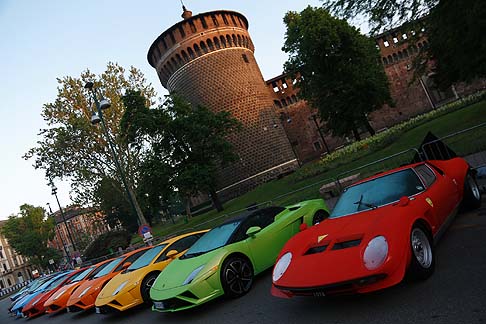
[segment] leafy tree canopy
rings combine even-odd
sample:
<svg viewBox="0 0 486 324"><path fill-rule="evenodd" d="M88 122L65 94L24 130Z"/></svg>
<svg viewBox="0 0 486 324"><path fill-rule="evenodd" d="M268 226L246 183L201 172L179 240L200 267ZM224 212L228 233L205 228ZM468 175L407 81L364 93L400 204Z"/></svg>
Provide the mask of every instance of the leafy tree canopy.
<svg viewBox="0 0 486 324"><path fill-rule="evenodd" d="M138 147L146 147L145 153L144 164L141 169L145 171L140 181L152 197L170 197L170 193L176 189L185 196L189 196L204 192L210 194L217 209L222 209L215 191L216 186L215 178L218 168L234 161L237 157L233 150L233 146L227 141L228 137L240 128L240 123L227 112L214 113L202 106L194 107L181 97L174 94L168 97L162 105L153 109L148 109L144 104L143 98L139 92L129 91L123 98L127 111L121 123L121 127L129 142ZM166 192L161 192L159 188L165 188Z"/></svg>
<svg viewBox="0 0 486 324"><path fill-rule="evenodd" d="M46 218L45 210L41 207L35 207L31 205L25 204L20 207L20 214L10 216L1 229L2 234L4 235L13 249L22 256L30 258L30 261L34 264L42 267L46 267L50 258L59 259L59 254L53 249L48 247L47 242L54 237L55 222L53 218Z"/></svg>
<svg viewBox="0 0 486 324"><path fill-rule="evenodd" d="M103 112L104 119L109 135L114 143L114 147L131 188L136 182L138 176L139 158L140 150L128 146L119 133L119 124L125 110L121 97L126 90L133 89L141 92L149 105L154 103L155 92L151 85L147 83L142 73L132 66L128 72L116 63L108 63L106 70L99 77L87 70L78 77L64 77L57 80L59 85L56 99L52 102L44 105L42 111L42 116L46 122L48 127L40 130L39 139L36 146L32 148L24 155L24 159L33 159L35 168L44 170L50 177L70 180L75 203L82 205L97 204L102 197L97 195L104 179L111 179L116 182L110 189L117 191L118 196L128 199L123 186L119 184L119 174L101 125L93 126L90 121L95 108L90 91L84 88L87 81L93 81L98 94L111 101L111 107ZM136 217L130 209L131 217Z"/></svg>
<svg viewBox="0 0 486 324"><path fill-rule="evenodd" d="M301 76L298 85L300 89L299 95L308 101L314 107L318 109L322 119L328 122L327 126L331 129L334 135L342 136L351 132L359 139L358 127L364 126L372 135L374 131L367 120L367 114L382 107L384 103L391 103L387 77L384 72L374 40L364 35L345 21L331 16L327 10L309 6L301 12L288 12L283 19L287 27L284 45L282 49L290 55L285 65L285 71L290 72L298 71Z"/></svg>
<svg viewBox="0 0 486 324"><path fill-rule="evenodd" d="M87 260L89 260L110 254L117 251L120 246L123 250L128 246L130 242L131 236L127 231L110 231L112 232L105 233L101 235L88 246L83 256Z"/></svg>

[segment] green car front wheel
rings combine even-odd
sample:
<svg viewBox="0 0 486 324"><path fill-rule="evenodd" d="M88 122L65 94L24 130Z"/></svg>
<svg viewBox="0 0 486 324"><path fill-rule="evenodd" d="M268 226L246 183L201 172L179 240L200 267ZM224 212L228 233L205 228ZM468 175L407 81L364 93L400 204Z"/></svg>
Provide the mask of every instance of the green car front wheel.
<svg viewBox="0 0 486 324"><path fill-rule="evenodd" d="M225 295L231 298L236 298L240 297L244 295L250 290L252 286L254 273L253 268L249 260L241 256L229 256L224 262L222 267L221 276L221 282Z"/></svg>

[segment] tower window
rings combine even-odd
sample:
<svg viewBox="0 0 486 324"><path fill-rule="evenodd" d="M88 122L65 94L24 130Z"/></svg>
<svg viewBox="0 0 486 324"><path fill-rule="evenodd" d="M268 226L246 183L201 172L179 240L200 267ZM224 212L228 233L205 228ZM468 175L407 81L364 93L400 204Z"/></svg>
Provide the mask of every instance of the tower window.
<svg viewBox="0 0 486 324"><path fill-rule="evenodd" d="M172 32L169 33L169 34L172 44L175 44L176 42L174 36Z"/></svg>
<svg viewBox="0 0 486 324"><path fill-rule="evenodd" d="M249 62L248 58L246 54L242 54L242 57L245 63L249 63Z"/></svg>
<svg viewBox="0 0 486 324"><path fill-rule="evenodd" d="M204 17L200 17L200 20L202 25L204 29L207 29L208 27Z"/></svg>
<svg viewBox="0 0 486 324"><path fill-rule="evenodd" d="M211 15L211 16L214 26L219 26L219 25L218 21L214 15Z"/></svg>
<svg viewBox="0 0 486 324"><path fill-rule="evenodd" d="M390 45L388 41L386 39L383 43L385 47L389 47Z"/></svg>
<svg viewBox="0 0 486 324"><path fill-rule="evenodd" d="M194 33L196 32L196 28L193 22L194 21L190 21L189 23L191 31Z"/></svg>
<svg viewBox="0 0 486 324"><path fill-rule="evenodd" d="M179 26L178 28L182 38L186 37L185 36L185 32L182 26Z"/></svg>

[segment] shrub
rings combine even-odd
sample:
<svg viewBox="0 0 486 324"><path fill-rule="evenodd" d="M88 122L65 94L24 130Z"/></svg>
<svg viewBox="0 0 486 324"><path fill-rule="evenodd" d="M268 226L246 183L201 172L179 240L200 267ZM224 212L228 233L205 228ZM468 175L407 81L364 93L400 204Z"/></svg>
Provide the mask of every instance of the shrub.
<svg viewBox="0 0 486 324"><path fill-rule="evenodd" d="M113 252L117 251L118 247L125 249L129 244L131 239L131 235L126 231L113 231L102 234L89 245L85 251L84 256L86 260L97 258Z"/></svg>

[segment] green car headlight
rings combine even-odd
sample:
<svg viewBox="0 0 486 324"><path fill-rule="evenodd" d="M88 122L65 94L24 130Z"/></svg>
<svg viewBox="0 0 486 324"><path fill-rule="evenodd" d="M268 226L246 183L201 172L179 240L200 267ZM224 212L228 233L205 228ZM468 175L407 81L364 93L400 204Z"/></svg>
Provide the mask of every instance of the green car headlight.
<svg viewBox="0 0 486 324"><path fill-rule="evenodd" d="M201 265L201 266L192 271L185 280L184 279L183 285L186 285L192 282L192 281L199 273L204 267L206 265Z"/></svg>

